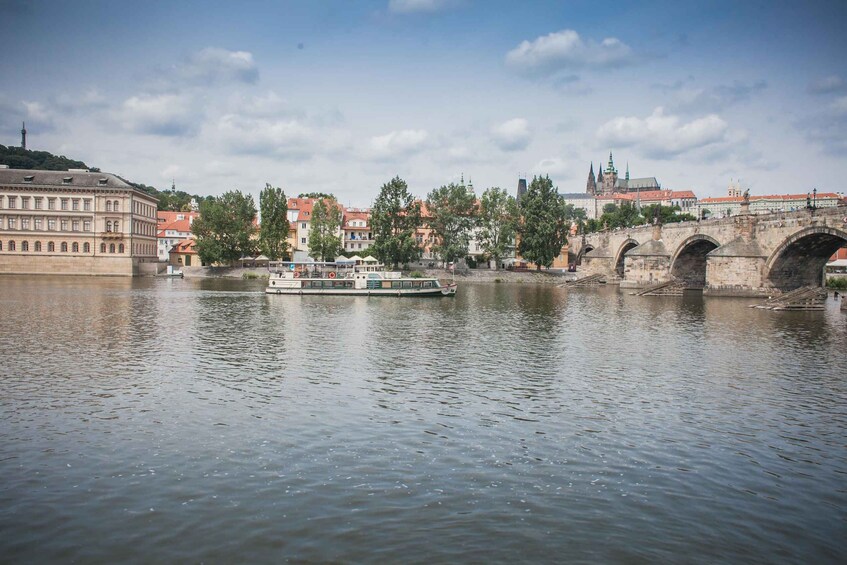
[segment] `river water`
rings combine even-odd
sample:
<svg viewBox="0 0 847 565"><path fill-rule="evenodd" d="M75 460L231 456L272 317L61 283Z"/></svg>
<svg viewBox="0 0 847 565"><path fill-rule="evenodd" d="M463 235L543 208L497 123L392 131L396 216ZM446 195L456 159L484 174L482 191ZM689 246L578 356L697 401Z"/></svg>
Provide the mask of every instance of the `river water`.
<svg viewBox="0 0 847 565"><path fill-rule="evenodd" d="M832 299L826 312L780 313L745 308L749 300L700 297L633 297L614 288L568 290L544 285L464 284L454 299L265 296L261 281L1 277L0 294L0 562L405 562L845 562L847 553L847 317Z"/></svg>

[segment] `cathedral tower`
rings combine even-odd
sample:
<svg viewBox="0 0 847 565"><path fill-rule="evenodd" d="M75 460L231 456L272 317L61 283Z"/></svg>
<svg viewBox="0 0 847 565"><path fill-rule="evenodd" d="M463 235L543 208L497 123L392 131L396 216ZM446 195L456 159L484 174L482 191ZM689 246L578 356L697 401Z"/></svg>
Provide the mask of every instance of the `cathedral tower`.
<svg viewBox="0 0 847 565"><path fill-rule="evenodd" d="M597 188L595 177L593 169L593 160L591 164L586 187L586 193L592 195L596 194Z"/></svg>
<svg viewBox="0 0 847 565"><path fill-rule="evenodd" d="M618 178L617 171L614 166L612 153L610 151L609 160L603 178L603 183L602 194L612 194L615 190Z"/></svg>

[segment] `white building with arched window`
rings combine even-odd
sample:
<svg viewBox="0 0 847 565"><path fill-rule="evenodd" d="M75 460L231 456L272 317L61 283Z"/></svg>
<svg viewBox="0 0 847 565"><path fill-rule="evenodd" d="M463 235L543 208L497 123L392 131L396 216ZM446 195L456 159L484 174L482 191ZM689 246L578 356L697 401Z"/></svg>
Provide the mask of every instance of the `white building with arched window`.
<svg viewBox="0 0 847 565"><path fill-rule="evenodd" d="M29 274L69 274L132 275L155 274L157 265L157 199L134 187L116 175L79 169L64 171L50 171L15 169L0 165L0 273Z"/></svg>

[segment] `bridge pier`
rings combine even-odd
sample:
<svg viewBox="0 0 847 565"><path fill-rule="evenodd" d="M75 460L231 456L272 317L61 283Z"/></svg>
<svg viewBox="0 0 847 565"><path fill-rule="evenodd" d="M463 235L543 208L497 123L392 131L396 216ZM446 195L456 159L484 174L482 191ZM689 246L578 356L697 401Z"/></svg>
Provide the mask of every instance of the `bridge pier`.
<svg viewBox="0 0 847 565"><path fill-rule="evenodd" d="M671 281L671 256L662 240L662 225L653 225L652 239L631 249L625 255L625 264L621 288L640 288Z"/></svg>

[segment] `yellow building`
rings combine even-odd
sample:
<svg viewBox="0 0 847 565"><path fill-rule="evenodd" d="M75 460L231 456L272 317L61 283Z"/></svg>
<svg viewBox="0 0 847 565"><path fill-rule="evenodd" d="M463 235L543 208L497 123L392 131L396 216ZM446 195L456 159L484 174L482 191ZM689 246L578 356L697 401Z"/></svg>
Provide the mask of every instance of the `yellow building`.
<svg viewBox="0 0 847 565"><path fill-rule="evenodd" d="M1 166L0 171L0 274L87 274L129 276L156 273L157 253L157 199L133 187L115 175L79 169L52 171L11 169Z"/></svg>

